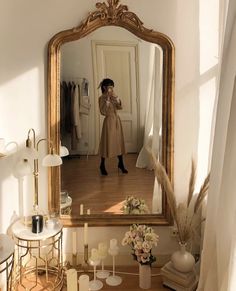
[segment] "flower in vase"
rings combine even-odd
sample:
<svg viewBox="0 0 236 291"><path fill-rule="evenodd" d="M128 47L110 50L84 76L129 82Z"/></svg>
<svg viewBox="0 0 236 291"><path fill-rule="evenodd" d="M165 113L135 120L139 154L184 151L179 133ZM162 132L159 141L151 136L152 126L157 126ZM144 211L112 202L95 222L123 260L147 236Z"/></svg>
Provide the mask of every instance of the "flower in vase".
<svg viewBox="0 0 236 291"><path fill-rule="evenodd" d="M128 196L124 202L121 209L122 210L124 214L142 214L149 213L149 210L145 202L145 200L134 196Z"/></svg>
<svg viewBox="0 0 236 291"><path fill-rule="evenodd" d="M150 227L146 225L142 225L134 224L130 226L130 230L126 232L124 237L122 241L122 246L128 245L130 246L132 250L132 254L135 260L136 260L141 264L150 265L156 260L155 256L152 255L152 248L157 245L158 239L158 235L154 233L154 230Z"/></svg>

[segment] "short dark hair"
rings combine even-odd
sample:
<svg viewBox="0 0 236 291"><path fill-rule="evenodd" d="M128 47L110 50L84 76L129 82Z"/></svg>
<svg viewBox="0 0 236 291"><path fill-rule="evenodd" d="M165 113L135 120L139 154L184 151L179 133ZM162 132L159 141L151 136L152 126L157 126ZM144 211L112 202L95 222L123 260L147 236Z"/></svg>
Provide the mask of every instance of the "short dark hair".
<svg viewBox="0 0 236 291"><path fill-rule="evenodd" d="M114 81L112 79L106 78L102 80L100 84L101 90L103 94L105 92L105 88L103 87L113 86L114 88Z"/></svg>

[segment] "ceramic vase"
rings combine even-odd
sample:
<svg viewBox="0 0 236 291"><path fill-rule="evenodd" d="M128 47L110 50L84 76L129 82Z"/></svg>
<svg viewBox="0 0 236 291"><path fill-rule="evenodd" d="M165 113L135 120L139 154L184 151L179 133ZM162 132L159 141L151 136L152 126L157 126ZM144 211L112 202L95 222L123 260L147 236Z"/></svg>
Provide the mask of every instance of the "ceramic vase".
<svg viewBox="0 0 236 291"><path fill-rule="evenodd" d="M186 251L186 243L179 243L180 247L180 249L172 254L171 259L171 261L174 267L177 271L185 273L190 272L193 270L195 264L195 260L193 256L190 252Z"/></svg>
<svg viewBox="0 0 236 291"><path fill-rule="evenodd" d="M145 265L139 264L139 287L142 289L147 289L151 288L151 266L149 264Z"/></svg>

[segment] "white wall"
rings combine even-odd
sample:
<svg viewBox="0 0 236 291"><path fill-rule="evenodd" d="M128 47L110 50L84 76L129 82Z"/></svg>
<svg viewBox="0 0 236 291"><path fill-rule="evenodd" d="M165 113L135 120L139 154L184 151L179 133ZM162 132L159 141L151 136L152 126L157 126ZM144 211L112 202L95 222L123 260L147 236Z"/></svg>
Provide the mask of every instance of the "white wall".
<svg viewBox="0 0 236 291"><path fill-rule="evenodd" d="M137 13L146 26L167 34L173 41L176 47L176 86L175 109L175 188L177 197L180 201L186 196L191 156L198 157L202 166L200 176L204 176L207 170L211 116L214 100L214 86L217 69L217 60L218 12L217 1L153 0L127 0L121 2L128 5L129 9ZM1 3L0 22L0 136L6 138L7 141L16 140L22 148L29 127L35 128L38 137L46 137L46 98L47 42L58 31L77 26L90 10L94 10L95 0L67 0L33 1L29 0L19 1L8 0ZM0 232L5 232L9 224L14 211L18 212L17 206L18 192L16 179L11 175L17 158L15 155L0 160ZM176 244L170 237L168 228L157 227L156 231L160 234L160 243L155 252L159 254L171 253ZM100 233L109 238L116 236L121 237L127 228L123 227L117 227L112 231L104 227L96 229L92 244L96 244L100 239ZM40 174L40 206L46 209L47 199L47 188L46 171L42 170ZM30 197L29 190L27 197ZM203 160L199 159L203 156Z"/></svg>

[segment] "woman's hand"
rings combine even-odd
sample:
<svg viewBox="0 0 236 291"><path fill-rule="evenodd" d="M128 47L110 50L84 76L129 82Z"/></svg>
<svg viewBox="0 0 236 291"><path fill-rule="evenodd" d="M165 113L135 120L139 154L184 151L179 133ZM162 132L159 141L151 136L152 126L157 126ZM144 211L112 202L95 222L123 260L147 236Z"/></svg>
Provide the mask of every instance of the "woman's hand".
<svg viewBox="0 0 236 291"><path fill-rule="evenodd" d="M113 87L114 86L108 86L106 91L106 95L107 97L106 101L110 102L111 101L119 102L119 98L118 97L115 93Z"/></svg>

